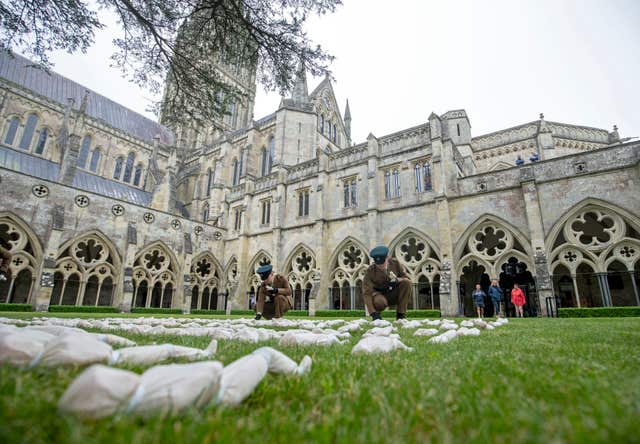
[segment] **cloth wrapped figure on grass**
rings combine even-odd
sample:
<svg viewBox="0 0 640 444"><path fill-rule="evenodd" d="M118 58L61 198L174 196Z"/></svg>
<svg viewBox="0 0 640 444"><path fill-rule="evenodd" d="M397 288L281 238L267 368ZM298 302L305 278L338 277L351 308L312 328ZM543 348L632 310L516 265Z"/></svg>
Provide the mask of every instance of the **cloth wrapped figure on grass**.
<svg viewBox="0 0 640 444"><path fill-rule="evenodd" d="M217 347L217 342L214 338L204 350L191 347L180 346L172 344L148 345L124 348L114 351L110 363L115 364L142 365L150 365L170 359L178 359L197 360L210 358L215 354Z"/></svg>
<svg viewBox="0 0 640 444"><path fill-rule="evenodd" d="M238 405L252 393L268 372L289 375L303 375L310 370L312 362L310 356L305 356L299 364L280 352L270 347L263 347L223 368L221 363L214 361L205 361L196 363L160 365L150 368L141 375L129 371L98 365L93 365L80 374L65 391L58 404L59 410L86 418L96 419L109 416L118 412L129 413L142 416L183 414L192 409L202 408L212 403L233 406Z"/></svg>
<svg viewBox="0 0 640 444"><path fill-rule="evenodd" d="M141 365L150 365L170 359L182 359L193 360L208 359L216 353L217 341L213 339L205 350L169 344L128 347L115 350L107 343L100 340L100 336L84 332L80 334L75 333L58 336L37 329L16 329L7 334L0 336L0 362L21 365L54 367L68 365L76 365L80 366L99 363Z"/></svg>
<svg viewBox="0 0 640 444"><path fill-rule="evenodd" d="M369 353L388 353L395 350L400 350L413 351L413 348L408 347L396 337L392 336L368 336L364 337L356 344L352 350L352 354Z"/></svg>

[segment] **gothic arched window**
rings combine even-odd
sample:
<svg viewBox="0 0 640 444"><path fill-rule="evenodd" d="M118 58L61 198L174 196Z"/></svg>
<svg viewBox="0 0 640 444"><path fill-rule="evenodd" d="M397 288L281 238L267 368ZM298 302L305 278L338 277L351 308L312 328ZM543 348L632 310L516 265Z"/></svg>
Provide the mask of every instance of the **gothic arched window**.
<svg viewBox="0 0 640 444"><path fill-rule="evenodd" d="M132 151L128 156L126 161L123 178L122 180L125 182L129 183L131 181L131 177L133 172L133 166L135 158L135 155Z"/></svg>
<svg viewBox="0 0 640 444"><path fill-rule="evenodd" d="M113 177L114 179L119 180L122 172L122 168L124 160L121 156L116 159Z"/></svg>
<svg viewBox="0 0 640 444"><path fill-rule="evenodd" d="M239 181L238 160L236 159L234 159L232 164L233 166L233 173L232 184L233 186L238 185Z"/></svg>
<svg viewBox="0 0 640 444"><path fill-rule="evenodd" d="M210 191L213 185L213 170L210 168L209 167L207 174L207 180L206 195L207 197L210 196Z"/></svg>
<svg viewBox="0 0 640 444"><path fill-rule="evenodd" d="M142 173L142 165L140 164L138 164L135 169L133 183L134 186L139 186L140 184L141 177Z"/></svg>
<svg viewBox="0 0 640 444"><path fill-rule="evenodd" d="M89 167L90 171L95 172L96 172L98 167L101 155L101 153L100 148L96 148L93 152L91 158Z"/></svg>
<svg viewBox="0 0 640 444"><path fill-rule="evenodd" d="M43 128L40 132L34 151L37 154L43 154L46 144L48 136L48 130L47 128Z"/></svg>
<svg viewBox="0 0 640 444"><path fill-rule="evenodd" d="M428 162L425 162L423 166L423 179L424 191L428 191L432 189L430 166Z"/></svg>
<svg viewBox="0 0 640 444"><path fill-rule="evenodd" d="M204 206L203 207L202 216L202 220L205 224L208 221L209 217L209 206L206 202Z"/></svg>
<svg viewBox="0 0 640 444"><path fill-rule="evenodd" d="M90 148L92 139L90 135L86 135L83 140L81 146L80 152L79 152L77 165L81 168L85 168L87 163Z"/></svg>
<svg viewBox="0 0 640 444"><path fill-rule="evenodd" d="M4 143L7 145L13 145L20 123L20 119L17 117L13 117L7 124L7 129Z"/></svg>
<svg viewBox="0 0 640 444"><path fill-rule="evenodd" d="M271 174L273 165L275 158L275 139L272 135L269 141L269 154L268 169L268 173Z"/></svg>
<svg viewBox="0 0 640 444"><path fill-rule="evenodd" d="M415 184L415 191L419 193L422 191L422 168L420 164L415 164L414 168Z"/></svg>
<svg viewBox="0 0 640 444"><path fill-rule="evenodd" d="M263 177L267 175L268 162L267 151L265 147L263 147L261 151L261 176Z"/></svg>
<svg viewBox="0 0 640 444"><path fill-rule="evenodd" d="M390 199L391 197L391 175L390 171L386 171L385 174L385 199Z"/></svg>
<svg viewBox="0 0 640 444"><path fill-rule="evenodd" d="M399 197L400 195L400 179L399 172L397 169L393 171L393 183L394 197Z"/></svg>
<svg viewBox="0 0 640 444"><path fill-rule="evenodd" d="M22 136L19 146L20 149L27 150L30 148L34 132L38 122L38 118L36 114L33 113L28 116L27 120Z"/></svg>

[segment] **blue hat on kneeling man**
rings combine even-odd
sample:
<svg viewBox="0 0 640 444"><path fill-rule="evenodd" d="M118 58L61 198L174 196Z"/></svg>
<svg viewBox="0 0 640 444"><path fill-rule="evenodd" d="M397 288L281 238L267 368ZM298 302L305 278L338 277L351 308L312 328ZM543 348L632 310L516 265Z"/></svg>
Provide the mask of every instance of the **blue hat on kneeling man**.
<svg viewBox="0 0 640 444"><path fill-rule="evenodd" d="M256 273L260 276L263 281L267 279L271 273L273 268L271 264L267 264L259 267L256 271Z"/></svg>
<svg viewBox="0 0 640 444"><path fill-rule="evenodd" d="M376 264L383 264L388 256L389 250L387 247L382 245L383 246L378 246L372 249L370 253L370 255L373 259Z"/></svg>

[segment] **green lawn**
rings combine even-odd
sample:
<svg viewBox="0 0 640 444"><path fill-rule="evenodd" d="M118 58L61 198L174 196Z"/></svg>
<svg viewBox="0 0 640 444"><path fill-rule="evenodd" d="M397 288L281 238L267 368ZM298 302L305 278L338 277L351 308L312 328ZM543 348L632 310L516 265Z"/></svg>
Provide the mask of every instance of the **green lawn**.
<svg viewBox="0 0 640 444"><path fill-rule="evenodd" d="M0 365L0 440L4 443L50 442L71 443L127 443L272 442L287 443L310 442L377 442L578 443L640 442L640 318L552 319L514 319L508 325L475 337L463 337L450 344L430 345L425 338L414 338L411 331L401 331L404 343L415 348L413 353L399 352L383 356L351 356L350 351L357 338L348 345L325 348L278 348L298 361L307 353L314 359L311 374L299 379L268 375L252 396L236 409L211 408L178 418L142 420L128 417L117 417L95 422L85 422L56 413L56 402L79 369L20 370ZM262 345L278 346L273 343L249 345L220 340L217 359L226 364ZM203 348L208 342L206 338L146 337L125 335L140 343L168 341Z"/></svg>

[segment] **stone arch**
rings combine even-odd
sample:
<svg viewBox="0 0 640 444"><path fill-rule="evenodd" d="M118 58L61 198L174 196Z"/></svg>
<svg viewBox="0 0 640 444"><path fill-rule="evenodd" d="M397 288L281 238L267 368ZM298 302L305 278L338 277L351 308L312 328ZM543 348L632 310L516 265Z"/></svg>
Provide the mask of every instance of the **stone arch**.
<svg viewBox="0 0 640 444"><path fill-rule="evenodd" d="M49 304L109 306L113 305L118 285L120 281L121 259L117 249L111 240L99 230L93 229L67 240L59 247L56 262L54 285Z"/></svg>
<svg viewBox="0 0 640 444"><path fill-rule="evenodd" d="M218 261L211 252L206 251L198 254L191 262L190 272L192 287L191 309L212 309L214 310L218 308L218 298L221 288L222 269Z"/></svg>
<svg viewBox="0 0 640 444"><path fill-rule="evenodd" d="M304 310L308 308L308 299L312 286L312 282L315 275L318 270L317 267L316 257L312 250L305 243L300 243L290 253L285 262L285 275L289 282L293 292L294 302L294 309L299 309Z"/></svg>
<svg viewBox="0 0 640 444"><path fill-rule="evenodd" d="M561 216L552 227L544 244L549 254L554 290L564 303L574 304L579 307L587 306L640 304L637 285L634 281L635 268L640 258L640 221L637 216L609 202L593 198L588 198L575 205Z"/></svg>
<svg viewBox="0 0 640 444"><path fill-rule="evenodd" d="M397 249L401 246L402 242L412 237L420 239L421 241L425 243L426 253L424 258L417 262L417 267L421 262L430 258L434 260L439 264L441 260L441 257L439 248L433 239L425 233L418 229L411 227L407 227L397 234L389 244L390 254L399 259L402 264L407 268L411 267L415 260L404 260L397 255L401 252Z"/></svg>
<svg viewBox="0 0 640 444"><path fill-rule="evenodd" d="M640 233L640 218L632 213L617 205L600 199L590 197L579 202L568 210L554 223L547 236L545 242L546 251L551 252L557 239L559 234L563 229L568 220L575 216L580 212L590 207L600 207L605 210L615 213L621 216L636 232Z"/></svg>
<svg viewBox="0 0 640 444"><path fill-rule="evenodd" d="M403 265L410 277L413 284L413 296L408 308L440 308L440 301L440 277L442 266L440 252L436 243L425 233L412 227L408 227L398 233L390 245L390 254L394 257Z"/></svg>
<svg viewBox="0 0 640 444"><path fill-rule="evenodd" d="M227 262L224 271L224 279L228 290L232 286L238 282L239 277L240 273L237 267L238 265L238 261L235 255L232 255Z"/></svg>
<svg viewBox="0 0 640 444"><path fill-rule="evenodd" d="M178 287L181 269L181 264L170 248L163 241L154 241L140 249L134 259L133 275L134 291L134 306L141 307L171 308L174 303L174 292Z"/></svg>
<svg viewBox="0 0 640 444"><path fill-rule="evenodd" d="M29 226L18 216L10 212L0 211L0 237L2 246L10 252L12 256L11 262L9 266L10 276L6 281L0 282L0 302L30 303L36 291L43 255L43 250L38 237Z"/></svg>
<svg viewBox="0 0 640 444"><path fill-rule="evenodd" d="M364 303L362 283L367 269L370 263L368 249L360 241L349 235L347 238L343 239L333 252L329 261L330 267L329 281L330 303L332 308L339 309L360 309L364 310Z"/></svg>
<svg viewBox="0 0 640 444"><path fill-rule="evenodd" d="M272 256L266 250L262 249L255 253L255 254L250 262L249 267L249 274L255 274L255 270L259 265L268 264L272 264L273 260Z"/></svg>
<svg viewBox="0 0 640 444"><path fill-rule="evenodd" d="M529 264L533 268L531 260L533 256L529 240L523 233L510 223L500 217L486 213L476 219L462 234L456 242L454 249L454 255L456 266L456 275L461 274L461 267L459 263L467 254L472 254L482 258L492 264L491 271L493 271L493 263L497 261L504 255L508 255L510 251L516 250L521 252L527 257ZM469 242L472 235L478 234L478 230L481 230L488 226L492 226L504 230L507 235L505 239L506 243L505 247L500 249L493 254L479 254L478 248L469 247Z"/></svg>

